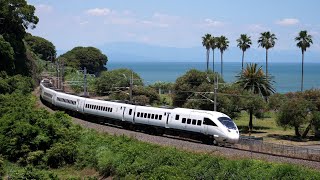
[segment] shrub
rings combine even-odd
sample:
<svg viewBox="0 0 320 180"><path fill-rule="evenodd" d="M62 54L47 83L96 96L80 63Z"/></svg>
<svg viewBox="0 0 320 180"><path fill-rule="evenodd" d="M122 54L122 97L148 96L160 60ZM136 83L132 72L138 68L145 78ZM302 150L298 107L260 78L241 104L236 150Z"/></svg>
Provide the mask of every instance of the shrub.
<svg viewBox="0 0 320 180"><path fill-rule="evenodd" d="M0 155L0 178L5 174L4 167L4 160Z"/></svg>

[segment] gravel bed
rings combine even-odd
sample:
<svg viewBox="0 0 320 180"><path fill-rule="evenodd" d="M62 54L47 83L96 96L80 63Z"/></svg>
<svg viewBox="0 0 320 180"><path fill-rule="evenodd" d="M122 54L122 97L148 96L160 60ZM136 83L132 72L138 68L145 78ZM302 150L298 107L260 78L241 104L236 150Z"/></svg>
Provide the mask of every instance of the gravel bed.
<svg viewBox="0 0 320 180"><path fill-rule="evenodd" d="M175 147L179 149L183 149L188 151L197 152L208 153L213 155L223 156L232 159L245 159L249 158L272 162L283 163L287 163L299 165L315 169L320 170L320 162L312 161L290 158L271 155L251 152L242 150L229 148L210 145L203 144L189 140L184 140L174 137L163 135L165 136L160 136L150 135L145 133L123 129L119 127L104 125L91 122L85 121L81 119L72 117L73 122L82 126L83 127L97 130L98 132L102 132L114 135L125 135L139 140L145 142L156 144L163 146L168 146ZM52 110L44 105L42 103L39 99L37 105L45 108L52 112ZM36 95L39 97L38 93L33 93Z"/></svg>

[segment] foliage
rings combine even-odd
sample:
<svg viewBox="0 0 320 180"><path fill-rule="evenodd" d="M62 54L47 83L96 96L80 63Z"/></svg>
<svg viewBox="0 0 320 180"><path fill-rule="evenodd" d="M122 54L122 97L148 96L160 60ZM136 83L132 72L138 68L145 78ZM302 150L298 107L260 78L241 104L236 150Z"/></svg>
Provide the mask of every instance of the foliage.
<svg viewBox="0 0 320 180"><path fill-rule="evenodd" d="M4 165L4 160L0 155L0 178L5 174Z"/></svg>
<svg viewBox="0 0 320 180"><path fill-rule="evenodd" d="M85 66L88 72L89 73L98 75L101 71L106 70L105 66L108 60L107 56L103 54L102 54L100 50L94 47L76 47L71 50L60 56L60 57L65 59L65 64L74 68L79 69L84 69Z"/></svg>
<svg viewBox="0 0 320 180"><path fill-rule="evenodd" d="M134 96L133 98L133 102L136 104L142 105L146 105L150 104L150 100L147 96L143 95L137 95L139 96Z"/></svg>
<svg viewBox="0 0 320 180"><path fill-rule="evenodd" d="M204 72L195 69L191 69L185 74L178 78L177 79L174 85L173 105L175 106L182 107L194 94L195 96L194 92L204 92L213 91L213 81L215 76L218 76L219 80L219 84L224 82L222 78L217 74L213 73L212 71ZM209 78L210 82L208 80Z"/></svg>
<svg viewBox="0 0 320 180"><path fill-rule="evenodd" d="M148 98L151 104L158 102L160 99L160 97L158 93L153 89L149 87L138 86L134 86L133 91L133 96L144 96Z"/></svg>
<svg viewBox="0 0 320 180"><path fill-rule="evenodd" d="M262 161L245 159L239 160L232 160L206 154L192 153L178 150L174 148L152 145L124 136L119 137L99 134L92 131L88 130L81 135L81 145L79 151L79 158L76 164L80 167L88 166L96 168L104 178L112 177L116 179L231 179L271 179L280 177L285 178L297 179L301 178L306 179L315 179L320 177L320 172L309 170L296 166L291 165L270 163Z"/></svg>
<svg viewBox="0 0 320 180"><path fill-rule="evenodd" d="M210 41L211 39L211 34L205 34L202 38L202 44L206 49L206 57L207 67L207 71L209 71L209 57L211 45Z"/></svg>
<svg viewBox="0 0 320 180"><path fill-rule="evenodd" d="M9 160L17 162L23 165L32 164L34 165L55 167L66 164L72 164L75 160L76 151L74 151L75 147L74 143L77 143L79 127L72 125L69 117L60 112L53 114L51 114L42 109L36 110L34 108L34 101L28 96L16 93L11 95L4 95L0 96L0 153L9 159ZM62 148L60 144L64 144Z"/></svg>
<svg viewBox="0 0 320 180"><path fill-rule="evenodd" d="M237 84L238 84L244 89L255 94L258 94L262 96L270 96L273 92L274 94L275 90L272 83L271 78L267 78L264 74L262 67L258 68L256 63L251 63L246 65L248 66L242 71L240 73L237 77L238 79L236 83Z"/></svg>
<svg viewBox="0 0 320 180"><path fill-rule="evenodd" d="M310 47L313 42L312 40L312 36L308 34L306 30L302 31L301 30L296 38L295 36L295 41L298 41L296 45L298 47L302 50L302 52L306 51L306 49Z"/></svg>
<svg viewBox="0 0 320 180"><path fill-rule="evenodd" d="M14 92L19 92L23 94L26 94L32 91L34 86L34 82L33 81L30 77L26 77L19 75L11 76L7 76L5 72L1 72L0 79L0 94L4 94L8 93L10 94Z"/></svg>
<svg viewBox="0 0 320 180"><path fill-rule="evenodd" d="M162 94L172 92L174 84L170 82L164 82L158 81L153 84L152 84L148 86L159 92L161 93L159 94Z"/></svg>
<svg viewBox="0 0 320 180"><path fill-rule="evenodd" d="M113 91L121 90L125 89L130 86L130 82L131 74L131 72L134 80L133 84L139 86L143 85L143 81L142 80L138 74L128 69L114 69L116 70L102 72L100 76L97 79L95 85L96 92L101 95L104 94L109 94Z"/></svg>
<svg viewBox="0 0 320 180"><path fill-rule="evenodd" d="M84 90L84 73L75 69L70 67L66 67L65 69L64 80L70 82L67 84L69 84L73 91L74 91L77 93L83 92ZM95 92L95 85L96 79L94 75L91 75L87 74L87 91L90 92Z"/></svg>
<svg viewBox="0 0 320 180"><path fill-rule="evenodd" d="M248 49L249 49L252 44L251 37L249 36L246 35L248 34L241 34L239 39L237 39L237 44L238 42L237 46L241 49L243 53L242 58L242 69L243 71L244 59L244 52Z"/></svg>
<svg viewBox="0 0 320 180"><path fill-rule="evenodd" d="M269 96L268 103L268 108L269 110L273 110L277 111L281 108L280 107L287 103L288 99L289 100L287 96L284 94L276 93Z"/></svg>
<svg viewBox="0 0 320 180"><path fill-rule="evenodd" d="M25 38L26 43L30 46L31 50L38 55L41 59L49 61L52 61L54 58L56 54L56 50L54 45L49 41L41 37L35 36L30 35L32 34L28 34Z"/></svg>
<svg viewBox="0 0 320 180"><path fill-rule="evenodd" d="M282 105L278 113L277 120L278 125L279 125L285 128L290 127L294 127L295 129L295 135L299 137L301 136L299 130L300 126L302 125L308 121L308 116L310 108L310 104L307 100L299 98L291 98L286 104Z"/></svg>
<svg viewBox="0 0 320 180"><path fill-rule="evenodd" d="M7 71L11 73L13 72L14 66L14 51L10 43L5 40L2 36L1 34L0 36L0 58L1 56L0 65L0 71Z"/></svg>
<svg viewBox="0 0 320 180"><path fill-rule="evenodd" d="M0 49L1 53L7 54L6 58L1 55L1 61L6 59L6 62L8 59L8 49L9 51L9 56L14 55L14 66L12 66L10 62L5 63L7 69L2 69L5 67L1 67L1 70L5 70L9 74L19 74L28 75L32 74L30 67L29 60L27 59L26 52L25 43L24 45L23 39L26 33L26 29L30 28L35 28L35 26L38 22L38 18L34 15L35 11L35 7L27 3L26 0L2 0L0 3L0 17L2 25L0 27L0 34L2 34L3 38L7 43L4 49ZM4 41L2 40L1 44L4 45ZM10 50L12 47L14 54ZM2 52L5 48L7 51ZM14 71L11 69L14 68Z"/></svg>

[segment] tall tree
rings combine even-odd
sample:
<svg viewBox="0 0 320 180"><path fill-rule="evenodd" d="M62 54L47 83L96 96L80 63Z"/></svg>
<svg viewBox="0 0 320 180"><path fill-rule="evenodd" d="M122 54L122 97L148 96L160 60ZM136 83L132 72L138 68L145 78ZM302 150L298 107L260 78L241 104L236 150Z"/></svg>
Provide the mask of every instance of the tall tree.
<svg viewBox="0 0 320 180"><path fill-rule="evenodd" d="M266 49L266 78L268 78L268 51L269 49L274 47L275 45L275 40L277 40L276 35L272 33L268 31L269 32L263 32L258 40L259 47L262 47Z"/></svg>
<svg viewBox="0 0 320 180"><path fill-rule="evenodd" d="M275 90L273 87L272 81L265 76L261 66L258 69L258 65L255 63L251 63L246 65L248 66L237 76L235 76L239 79L235 82L238 84L244 89L255 94L258 94L266 97L275 92Z"/></svg>
<svg viewBox="0 0 320 180"><path fill-rule="evenodd" d="M211 48L210 44L211 34L205 34L202 38L202 44L206 49L206 54L207 68L207 72L209 69L209 62L210 48Z"/></svg>
<svg viewBox="0 0 320 180"><path fill-rule="evenodd" d="M210 38L210 46L212 50L213 56L212 55L213 67L213 72L215 72L214 63L214 51L217 47L217 38L213 36Z"/></svg>
<svg viewBox="0 0 320 180"><path fill-rule="evenodd" d="M237 77L238 79L235 84L239 84L241 88L248 91L253 94L262 97L268 96L276 91L274 89L272 86L272 82L268 79L266 77L263 72L262 67L258 68L256 63L253 64L251 63L246 65L248 66L243 70L240 73ZM252 124L252 115L258 111L264 106L262 101L260 100L263 99L256 96L248 95L252 98L249 98L246 104L246 108L250 115L249 124L249 131L251 134L253 125Z"/></svg>
<svg viewBox="0 0 320 180"><path fill-rule="evenodd" d="M229 47L229 43L228 39L224 36L221 36L217 38L217 42L216 47L220 50L221 58L221 75L223 79L223 52Z"/></svg>
<svg viewBox="0 0 320 180"><path fill-rule="evenodd" d="M31 73L29 67L29 62L27 62L26 51L23 39L26 33L26 29L31 28L35 28L35 26L38 22L38 17L34 15L35 11L35 7L28 4L26 0L0 0L0 34L3 36L4 40L8 42L12 48L14 52L14 73L17 74L22 73L20 74L30 75ZM1 61L4 58L0 57Z"/></svg>
<svg viewBox="0 0 320 180"><path fill-rule="evenodd" d="M38 55L38 56L44 60L51 60L53 56L54 58L56 55L56 51L55 47L52 42L49 41L41 37L35 36L30 35L32 34L27 34L24 40L25 40L30 47L32 51Z"/></svg>
<svg viewBox="0 0 320 180"><path fill-rule="evenodd" d="M248 34L241 34L239 39L237 39L237 44L238 42L237 46L242 50L242 70L243 72L244 60L244 54L247 49L249 49L252 44L251 37L249 36L246 35Z"/></svg>
<svg viewBox="0 0 320 180"><path fill-rule="evenodd" d="M295 39L295 41L298 41L297 46L298 47L301 49L302 55L302 70L301 87L301 91L303 91L303 87L304 71L304 54L307 48L309 48L313 42L312 40L312 36L308 34L306 30L302 31L300 31L298 36Z"/></svg>

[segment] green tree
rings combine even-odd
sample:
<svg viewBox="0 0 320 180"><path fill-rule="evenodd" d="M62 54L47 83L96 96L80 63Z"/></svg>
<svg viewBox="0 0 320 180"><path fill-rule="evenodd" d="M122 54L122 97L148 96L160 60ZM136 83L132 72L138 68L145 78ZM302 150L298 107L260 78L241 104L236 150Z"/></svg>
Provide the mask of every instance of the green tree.
<svg viewBox="0 0 320 180"><path fill-rule="evenodd" d="M219 36L221 37L217 37L217 42L216 47L220 50L221 60L221 75L223 79L223 52L229 47L229 43L228 39L224 36Z"/></svg>
<svg viewBox="0 0 320 180"><path fill-rule="evenodd" d="M26 56L26 49L24 44L23 39L26 33L26 29L31 28L35 28L35 26L38 22L38 17L34 16L35 11L35 7L27 4L26 0L2 0L0 3L0 16L1 22L0 29L0 33L3 37L10 45L14 52L14 64L15 64L13 73L18 74L31 75L32 71L30 66L30 62L28 60ZM9 71L6 71L11 74L11 70L12 66L9 66ZM0 56L1 61L4 59L3 56Z"/></svg>
<svg viewBox="0 0 320 180"><path fill-rule="evenodd" d="M237 44L238 42L237 46L242 50L242 71L244 67L244 54L247 49L249 49L252 44L251 37L249 36L246 35L248 34L241 34L239 39L237 39Z"/></svg>
<svg viewBox="0 0 320 180"><path fill-rule="evenodd" d="M268 98L268 106L269 110L271 110L278 111L281 107L282 105L286 103L289 99L285 94L276 93L272 95Z"/></svg>
<svg viewBox="0 0 320 180"><path fill-rule="evenodd" d="M266 77L268 80L268 51L269 49L274 47L275 45L275 40L277 40L276 35L272 33L268 31L269 32L265 32L261 33L261 35L258 40L259 47L262 47L266 49Z"/></svg>
<svg viewBox="0 0 320 180"><path fill-rule="evenodd" d="M301 135L299 131L299 128L308 121L308 116L309 112L310 104L307 100L300 98L291 98L288 102L281 107L277 116L277 124L285 128L290 127L294 127L296 137L301 137Z"/></svg>
<svg viewBox="0 0 320 180"><path fill-rule="evenodd" d="M247 98L245 104L245 108L249 114L249 126L248 124L249 129L249 133L251 133L253 128L253 115L256 115L261 113L261 110L265 109L266 104L264 100L261 96L249 93L248 95L251 96Z"/></svg>
<svg viewBox="0 0 320 180"><path fill-rule="evenodd" d="M3 37L3 36L0 35L0 71L6 71L11 74L13 73L14 67L14 58L15 54L13 49L10 43L6 41Z"/></svg>
<svg viewBox="0 0 320 180"><path fill-rule="evenodd" d="M49 41L41 37L35 36L30 35L32 34L28 34L25 38L26 43L30 46L31 50L41 58L41 59L49 61L53 59L56 55L56 50L54 45Z"/></svg>
<svg viewBox="0 0 320 180"><path fill-rule="evenodd" d="M99 74L101 71L106 70L105 66L108 60L107 56L101 53L102 52L98 49L93 47L76 47L62 55L60 56L64 58L65 58L65 65L73 67L79 69L84 69L82 68L86 67L88 72L92 74Z"/></svg>
<svg viewBox="0 0 320 180"><path fill-rule="evenodd" d="M211 37L209 43L210 41L210 46L212 50L213 58L212 56L213 60L212 58L213 62L213 67L212 71L215 72L214 61L214 51L217 47L217 38L213 36Z"/></svg>
<svg viewBox="0 0 320 180"><path fill-rule="evenodd" d="M207 72L209 69L209 62L210 48L211 48L210 43L211 35L209 34L205 34L202 38L202 44L206 49L206 56L207 68Z"/></svg>
<svg viewBox="0 0 320 180"><path fill-rule="evenodd" d="M236 75L237 79L236 84L239 84L242 88L251 92L254 94L258 94L265 97L269 96L275 92L275 90L273 87L272 81L269 79L267 79L261 67L258 68L258 65L255 63L251 63L246 65L248 66L237 76Z"/></svg>
<svg viewBox="0 0 320 180"><path fill-rule="evenodd" d="M312 40L312 36L308 34L306 30L302 31L300 31L298 36L295 39L295 41L298 41L296 45L301 49L302 55L302 69L301 74L302 72L301 76L302 74L301 81L301 91L303 91L303 87L304 71L304 54L308 47L309 48L313 42Z"/></svg>
<svg viewBox="0 0 320 180"><path fill-rule="evenodd" d="M95 85L96 92L99 94L109 94L113 91L116 91L123 90L130 86L130 81L131 73L133 73L133 77L134 81L133 84L139 86L143 85L143 82L140 76L136 73L131 70L127 69L114 69L116 70L108 71L103 71L99 77L97 79Z"/></svg>
<svg viewBox="0 0 320 180"><path fill-rule="evenodd" d="M196 99L197 97L193 98L194 95L201 96L196 94L194 93L196 92L205 92L212 91L213 89L213 81L215 76L218 76L219 80L219 82L224 82L222 78L216 73L211 72L213 71L203 72L195 69L191 69L185 74L178 78L177 79L174 85L173 104L175 106L182 107L186 103L188 98L191 99ZM210 81L209 83L208 79L209 77ZM206 106L204 105L205 106L200 106L202 107Z"/></svg>

